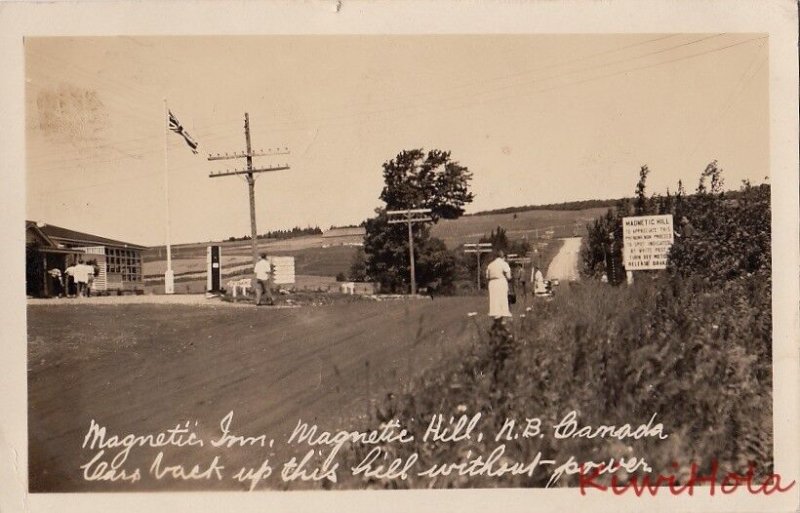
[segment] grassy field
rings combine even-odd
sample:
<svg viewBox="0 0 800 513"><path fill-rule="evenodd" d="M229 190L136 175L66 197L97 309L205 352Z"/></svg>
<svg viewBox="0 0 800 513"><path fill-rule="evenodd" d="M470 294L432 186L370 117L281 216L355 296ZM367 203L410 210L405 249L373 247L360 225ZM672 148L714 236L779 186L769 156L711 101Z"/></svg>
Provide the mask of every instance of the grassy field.
<svg viewBox="0 0 800 513"><path fill-rule="evenodd" d="M499 226L506 229L511 240L526 238L533 242L537 234L541 243L548 245L540 248L542 265L545 269L560 246L556 238L583 235L585 223L606 209L588 209L580 211L550 211L542 210L523 212L516 214L496 214L480 216L466 216L456 220L443 220L433 227L432 234L443 239L449 248L455 248L466 242L474 242ZM354 246L330 245L332 240L317 236L306 236L282 241L259 241L259 250L275 256L295 256L295 270L298 275L326 277L333 277L340 273L348 273L353 256L358 249ZM184 273L204 272L206 264L206 248L209 243L172 246L173 266L177 277ZM221 242L223 269L227 272L247 272L250 260L251 249L249 241ZM156 278L163 276L166 267L164 247L155 247L146 252L144 258L144 275ZM555 227L548 239L542 238L547 227ZM357 239L347 240L356 243Z"/></svg>
<svg viewBox="0 0 800 513"><path fill-rule="evenodd" d="M362 422L374 403L390 391L397 392L423 371L450 364L460 348L470 345L485 326L484 316L469 318L466 313L485 309L485 297L462 297L431 300L380 302L360 301L329 306L278 310L228 306L136 305L84 305L28 306L29 446L30 491L116 491L133 489L122 482L84 482L80 468L89 458L80 447L92 418L113 433L145 433L167 429L187 420L198 420L198 433L209 437L229 410L235 410L235 425L239 433L263 433L282 441L300 418L315 422L323 429L347 428ZM242 489L245 485L233 482L161 482L145 478L134 490L183 489ZM187 452L172 447L167 457L208 463L215 451L208 446ZM245 463L259 465L250 448L226 451L228 469ZM156 451L132 451L129 463L147 468ZM294 450L281 442L272 458L288 461Z"/></svg>
<svg viewBox="0 0 800 513"><path fill-rule="evenodd" d="M348 272L354 254L357 248L350 246L334 246L328 248L316 247L303 250L283 251L274 250L268 253L272 256L293 256L295 260L295 272L299 275L322 276L335 276L338 272ZM206 257L202 256L194 257L173 258L172 264L176 277L186 274L197 273L206 273ZM222 261L223 272L227 273L239 269L251 270L253 260L248 251L246 255L225 255L223 252ZM166 260L149 260L143 264L145 278L152 277L162 277L166 267Z"/></svg>
<svg viewBox="0 0 800 513"><path fill-rule="evenodd" d="M250 241L219 241L215 242L210 241L198 243L173 245L171 249L173 259L189 259L206 258L207 245L221 245L222 256L232 256L245 257L251 255L251 246ZM258 246L260 251L266 251L270 253L296 251L309 248L321 247L326 241L319 235L312 235L283 240L259 240ZM165 260L166 255L164 246L155 246L146 251L143 256L144 262Z"/></svg>
<svg viewBox="0 0 800 513"><path fill-rule="evenodd" d="M466 242L477 242L480 238L499 226L505 229L510 239L520 239L526 236L531 242L538 231L538 235L542 236L544 230L550 227L554 227L553 238L560 238L584 235L586 223L605 213L605 207L578 211L535 210L511 214L496 214L477 216L465 216L455 220L442 220L432 228L432 235L443 239L450 248L456 247Z"/></svg>
<svg viewBox="0 0 800 513"><path fill-rule="evenodd" d="M429 372L416 379L410 391L378 406L372 425L388 417L406 419L405 425L418 441L436 412L454 416L482 414L479 428L487 437L458 444L447 443L429 444L419 442L392 446L392 456L405 460L416 453L420 470L444 462L464 463L480 454L485 458L502 444L504 462L531 462L539 454L562 465L572 457L580 463L644 459L655 474L674 475L684 483L694 463L705 476L718 463L720 481L727 471L744 475L752 462L757 483L773 471L771 324L769 282L757 274L711 288L701 280L672 280L652 273L639 275L633 286L614 287L594 280L561 285L554 300L537 304L533 314L482 334L482 340L466 349L445 372ZM447 475L433 479L412 475L408 480L374 483L384 488L541 487L548 485L554 466L532 473L497 477ZM556 427L569 412L575 410L578 426L638 425L662 423L666 438L555 437ZM507 420L533 418L541 420L541 436L497 440L488 433L499 433ZM348 455L345 466L359 463L372 448L361 445ZM577 476L572 474L552 483L556 486L577 486ZM616 472L623 484L634 473L641 479L643 472ZM360 480L349 477L342 486L356 486ZM608 473L596 482L609 485Z"/></svg>

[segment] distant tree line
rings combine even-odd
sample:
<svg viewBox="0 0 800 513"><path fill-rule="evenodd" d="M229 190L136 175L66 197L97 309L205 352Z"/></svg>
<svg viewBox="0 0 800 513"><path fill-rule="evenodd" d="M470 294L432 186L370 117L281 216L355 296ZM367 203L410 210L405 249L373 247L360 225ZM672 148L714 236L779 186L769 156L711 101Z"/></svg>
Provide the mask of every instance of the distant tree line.
<svg viewBox="0 0 800 513"><path fill-rule="evenodd" d="M465 216L479 216L499 214L521 213L521 212L541 210L555 210L566 211L581 210L595 208L605 208L614 206L622 199L605 199L603 200L583 200L541 205L531 205L512 207L482 211L470 214L465 214Z"/></svg>
<svg viewBox="0 0 800 513"><path fill-rule="evenodd" d="M626 202L630 203L634 201L636 197L627 197L615 199L603 199L572 201L559 203L539 205L529 205L481 211L474 213L464 215L464 217L493 215L500 214L510 214L531 211L545 210L566 211L583 210L595 208L614 208L621 203ZM743 191L733 190L725 193L727 198L732 199L737 199Z"/></svg>
<svg viewBox="0 0 800 513"><path fill-rule="evenodd" d="M302 236L322 234L322 230L317 226L313 227L307 227L305 228L295 227L291 229L277 230L268 231L263 234L259 234L257 238L260 240L267 239L283 240ZM230 242L251 240L249 234L241 237L235 237L231 236L226 240Z"/></svg>
<svg viewBox="0 0 800 513"><path fill-rule="evenodd" d="M367 223L366 219L360 223L356 225L357 224L351 224L338 226L332 225L330 228L331 230L336 229L341 229L354 228L365 227Z"/></svg>

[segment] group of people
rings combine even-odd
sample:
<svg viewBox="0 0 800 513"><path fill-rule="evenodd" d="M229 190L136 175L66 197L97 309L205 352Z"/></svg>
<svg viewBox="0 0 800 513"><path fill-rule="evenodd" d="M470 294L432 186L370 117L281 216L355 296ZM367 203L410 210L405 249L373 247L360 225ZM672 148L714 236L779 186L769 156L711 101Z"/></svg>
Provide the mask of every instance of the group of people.
<svg viewBox="0 0 800 513"><path fill-rule="evenodd" d="M511 265L506 261L505 251L498 250L494 259L487 266L486 273L489 295L489 316L498 321L512 316L510 309L510 302L515 302L519 293L523 298L528 296L528 285L532 286L530 292L534 294L538 291L544 290L545 286L544 276L539 268L533 266L529 275L523 265L517 265L513 273Z"/></svg>
<svg viewBox="0 0 800 513"><path fill-rule="evenodd" d="M79 259L65 268L63 272L57 267L53 268L48 271L53 288L53 295L60 297L89 297L96 272L96 267L85 262L81 259Z"/></svg>

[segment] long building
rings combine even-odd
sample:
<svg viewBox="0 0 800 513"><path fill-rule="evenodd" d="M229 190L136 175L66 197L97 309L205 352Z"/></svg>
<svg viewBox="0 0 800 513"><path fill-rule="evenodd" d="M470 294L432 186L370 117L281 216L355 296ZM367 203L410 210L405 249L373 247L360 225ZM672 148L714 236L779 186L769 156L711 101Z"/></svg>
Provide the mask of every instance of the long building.
<svg viewBox="0 0 800 513"><path fill-rule="evenodd" d="M57 268L63 273L68 266L82 260L95 266L96 273L92 289L93 293L117 294L122 293L142 293L144 289L142 270L142 252L148 247L81 232L48 224L26 221L26 292L29 297L51 297L58 288L47 272Z"/></svg>
<svg viewBox="0 0 800 513"><path fill-rule="evenodd" d="M322 235L323 243L323 247L338 246L363 246L364 238L366 234L366 231L364 227L348 227L344 228L332 228L326 231Z"/></svg>

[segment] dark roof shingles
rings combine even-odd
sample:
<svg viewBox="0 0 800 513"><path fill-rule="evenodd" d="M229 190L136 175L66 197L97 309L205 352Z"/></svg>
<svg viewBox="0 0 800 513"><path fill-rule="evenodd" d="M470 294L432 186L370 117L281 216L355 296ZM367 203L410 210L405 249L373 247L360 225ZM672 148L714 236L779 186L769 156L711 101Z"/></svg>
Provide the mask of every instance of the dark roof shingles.
<svg viewBox="0 0 800 513"><path fill-rule="evenodd" d="M147 249L146 246L143 246L89 234L68 229L48 224L43 225L45 226L40 227L41 231L51 238L73 241L89 245L93 244L105 246L109 246L126 247L132 249Z"/></svg>

